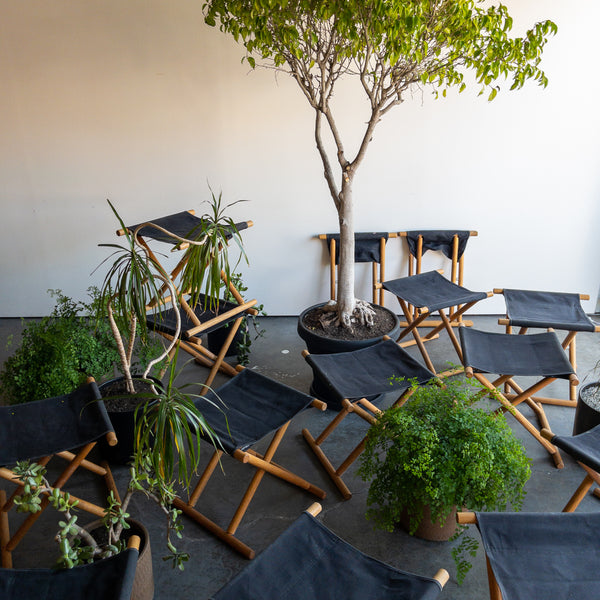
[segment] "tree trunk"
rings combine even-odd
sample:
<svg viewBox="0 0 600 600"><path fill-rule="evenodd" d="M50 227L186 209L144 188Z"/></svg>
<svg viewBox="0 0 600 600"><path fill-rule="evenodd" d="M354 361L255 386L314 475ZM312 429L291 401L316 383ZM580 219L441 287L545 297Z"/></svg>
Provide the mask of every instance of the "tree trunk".
<svg viewBox="0 0 600 600"><path fill-rule="evenodd" d="M343 173L342 190L340 196L340 203L338 212L340 233L340 241L338 271L338 288L337 292L338 314L341 323L346 326L350 326L350 319L355 306L355 295L354 284L355 280L354 265L355 248L353 202L352 193L352 175Z"/></svg>

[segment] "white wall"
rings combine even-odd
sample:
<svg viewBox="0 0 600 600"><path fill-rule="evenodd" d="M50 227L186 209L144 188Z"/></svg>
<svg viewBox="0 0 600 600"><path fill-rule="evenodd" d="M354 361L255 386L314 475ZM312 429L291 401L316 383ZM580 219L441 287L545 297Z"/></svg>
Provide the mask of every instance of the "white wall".
<svg viewBox="0 0 600 600"><path fill-rule="evenodd" d="M100 273L90 274L107 253L96 244L114 241L115 222L104 199L111 198L128 223L189 208L202 212L208 182L229 201L247 197L251 202L234 207L232 216L256 222L244 236L251 266L245 270L250 295L264 302L268 314L296 314L305 306L327 298L328 280L324 247L313 235L337 229L336 213L329 198L313 140L311 110L291 80L267 70L250 71L240 61L243 49L227 36L203 24L200 0L18 0L0 0L0 200L2 207L0 317L44 315L53 304L45 290L55 287L74 297L84 297L87 286L101 282ZM600 284L598 227L600 223L600 118L597 103L600 85L595 72L596 43L594 25L600 18L600 4L594 0L567 3L556 0L512 0L507 3L519 30L545 17L557 21L559 32L546 49L543 65L551 81L546 91L531 85L518 92L502 92L492 104L477 95L477 87L440 101L418 91L381 122L355 184L357 230L401 230L415 228L455 228L479 230L467 249L466 284L473 289L516 287L585 292L592 296L585 309L594 310ZM388 277L405 274L405 253L398 239L388 242ZM352 127L359 105L340 106L352 141L358 134ZM480 304L480 312L502 312L503 303L499 297ZM369 271L359 268L360 295L368 296Z"/></svg>

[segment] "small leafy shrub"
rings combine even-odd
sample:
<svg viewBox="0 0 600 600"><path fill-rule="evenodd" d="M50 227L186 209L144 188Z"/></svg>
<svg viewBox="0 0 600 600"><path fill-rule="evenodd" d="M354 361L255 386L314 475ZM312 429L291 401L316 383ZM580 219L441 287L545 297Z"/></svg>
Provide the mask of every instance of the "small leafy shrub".
<svg viewBox="0 0 600 600"><path fill-rule="evenodd" d="M95 322L89 315L95 313L99 300L99 294L97 288L88 288L89 302L78 302L62 294L60 290L48 290L56 302L52 313L38 321L28 322L24 328L21 345L12 356L5 361L0 377L0 392L7 403L16 404L66 394L82 384L89 375L99 380L112 372L113 366L119 359L107 321Z"/></svg>
<svg viewBox="0 0 600 600"><path fill-rule="evenodd" d="M432 383L422 386L414 385L414 393L403 406L387 409L370 430L359 470L361 478L370 483L367 500L367 518L373 519L377 527L392 531L405 511L410 518L409 533L414 534L423 516L424 506L430 507L433 522L443 523L455 507L478 511L504 511L510 505L516 510L520 509L525 494L524 487L530 475L530 463L522 445L509 427L503 414L491 413L472 405L478 397L470 383L454 379L442 385ZM462 557L455 556L460 581L471 566ZM473 553L473 544L470 539L463 543L461 552Z"/></svg>

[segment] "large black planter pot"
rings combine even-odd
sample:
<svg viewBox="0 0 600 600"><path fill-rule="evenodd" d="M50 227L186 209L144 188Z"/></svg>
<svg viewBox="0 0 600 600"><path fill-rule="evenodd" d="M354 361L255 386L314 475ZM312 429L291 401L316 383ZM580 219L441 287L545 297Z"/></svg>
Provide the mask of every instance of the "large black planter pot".
<svg viewBox="0 0 600 600"><path fill-rule="evenodd" d="M574 421L573 432L573 436L582 433L600 424L600 382L593 382L584 386L579 389L578 398ZM594 392L595 387L595 398L590 399L590 392Z"/></svg>
<svg viewBox="0 0 600 600"><path fill-rule="evenodd" d="M106 408L115 432L118 442L116 446L109 446L103 437L99 440L99 444L103 457L110 463L116 465L123 465L128 464L131 460L134 450L135 409L120 411L114 411ZM99 384L99 388L101 395L105 398L104 390L123 378L119 377ZM157 379L151 377L155 382L160 383Z"/></svg>
<svg viewBox="0 0 600 600"><path fill-rule="evenodd" d="M359 340L340 340L320 335L307 328L303 323L304 316L310 311L324 305L321 303L308 308L299 315L297 330L300 337L305 341L308 351L313 354L332 354L353 351L373 345L382 340L384 334L370 338ZM341 401L320 378L316 373L310 387L310 394L327 403L328 409L338 411L342 408ZM396 341L400 330L400 320L392 311L384 307L380 307L394 317L394 326L387 335ZM377 396L366 398L371 401L375 400Z"/></svg>
<svg viewBox="0 0 600 600"><path fill-rule="evenodd" d="M299 335L305 342L309 352L315 354L329 354L343 352L348 352L373 345L382 340L383 335L381 335L370 338L358 340L344 340L331 338L315 332L309 329L303 325L304 316L312 310L324 305L324 303L320 303L312 306L303 311L299 317L298 321L297 330ZM395 341L399 335L400 329L400 321L397 315L390 310L384 307L378 307L389 313L394 318L394 327L386 334Z"/></svg>

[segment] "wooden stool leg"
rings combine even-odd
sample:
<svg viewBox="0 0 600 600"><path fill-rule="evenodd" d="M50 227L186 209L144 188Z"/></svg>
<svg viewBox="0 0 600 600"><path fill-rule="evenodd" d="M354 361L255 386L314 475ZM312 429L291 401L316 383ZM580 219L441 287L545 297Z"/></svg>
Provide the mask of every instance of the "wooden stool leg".
<svg viewBox="0 0 600 600"><path fill-rule="evenodd" d="M0 490L0 540L1 562L1 566L4 568L12 568L12 554L7 550L7 546L10 539L9 523L7 509L5 506L7 499L6 493L4 490Z"/></svg>

